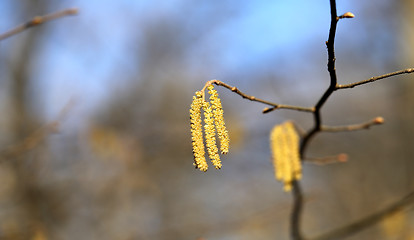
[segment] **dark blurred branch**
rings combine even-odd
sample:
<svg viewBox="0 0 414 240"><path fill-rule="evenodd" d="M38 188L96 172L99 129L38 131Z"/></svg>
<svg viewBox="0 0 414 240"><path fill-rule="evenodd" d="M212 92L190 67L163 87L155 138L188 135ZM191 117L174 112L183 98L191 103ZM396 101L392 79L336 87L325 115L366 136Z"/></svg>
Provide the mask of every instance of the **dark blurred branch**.
<svg viewBox="0 0 414 240"><path fill-rule="evenodd" d="M344 238L356 233L381 221L385 219L395 213L404 209L404 208L414 204L414 192L411 192L400 200L391 205L383 210L373 214L353 223L343 227L339 228L321 236L310 239L314 240L335 240Z"/></svg>
<svg viewBox="0 0 414 240"><path fill-rule="evenodd" d="M292 239L296 240L300 240L303 239L301 231L301 223L300 218L302 213L303 205L303 195L300 184L297 180L292 182L293 202L293 207L290 220L290 227L291 235Z"/></svg>
<svg viewBox="0 0 414 240"><path fill-rule="evenodd" d="M33 18L33 19L14 28L8 31L1 34L0 35L0 41L19 33L31 27L39 25L46 22L60 18L66 16L75 15L78 13L78 9L74 8L70 8L60 11L56 12L42 16L37 16Z"/></svg>
<svg viewBox="0 0 414 240"><path fill-rule="evenodd" d="M271 110L267 109L264 110L263 113L266 113L276 109L288 109L300 111L309 112L313 112L314 110L313 108L309 108L297 106L288 105L280 104L273 103L268 101L257 98L253 96L248 95L242 92L236 87L231 86L222 82L218 80L212 80L208 82L207 81L206 86L209 84L213 84L213 83L219 86L222 86L236 93L242 97L252 101L260 102L261 103L272 106Z"/></svg>
<svg viewBox="0 0 414 240"><path fill-rule="evenodd" d="M320 130L326 132L338 132L355 131L359 130L368 129L372 126L382 124L384 123L384 119L382 117L378 117L376 118L364 123L351 125L343 126L329 127L331 126L324 126L322 125Z"/></svg>
<svg viewBox="0 0 414 240"><path fill-rule="evenodd" d="M414 68L409 68L407 69L398 71L378 76L372 77L368 79L362 81L349 84L341 85L337 85L335 90L341 89L352 88L356 86L357 86L369 83L382 79L398 75L403 74L407 74L412 73L414 72Z"/></svg>

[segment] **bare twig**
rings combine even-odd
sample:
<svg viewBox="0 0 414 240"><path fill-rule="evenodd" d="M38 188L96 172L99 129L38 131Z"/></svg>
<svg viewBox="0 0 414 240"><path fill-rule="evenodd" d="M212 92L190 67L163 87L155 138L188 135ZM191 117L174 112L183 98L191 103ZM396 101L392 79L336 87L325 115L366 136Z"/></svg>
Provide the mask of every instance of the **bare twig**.
<svg viewBox="0 0 414 240"><path fill-rule="evenodd" d="M0 35L0 41L19 33L31 27L39 25L46 22L66 16L75 15L78 13L78 9L74 8L71 8L56 12L42 16L37 16L32 19L31 20L16 27L8 31L1 34Z"/></svg>
<svg viewBox="0 0 414 240"><path fill-rule="evenodd" d="M353 88L353 87L369 83L382 79L398 75L403 74L407 74L412 73L414 72L414 68L410 68L406 69L378 76L372 77L368 79L362 81L349 84L341 85L337 85L335 89L335 90L342 89Z"/></svg>
<svg viewBox="0 0 414 240"><path fill-rule="evenodd" d="M347 162L348 158L348 155L343 153L340 154L332 156L327 156L319 158L305 158L304 161L307 161L305 162L310 163L318 165L324 165L334 163L342 163Z"/></svg>
<svg viewBox="0 0 414 240"><path fill-rule="evenodd" d="M404 208L414 204L414 192L411 192L398 201L383 210L366 217L358 221L343 227L337 229L318 237L312 238L312 240L335 240L343 238L351 235L356 233L385 219L395 213L404 210Z"/></svg>
<svg viewBox="0 0 414 240"><path fill-rule="evenodd" d="M313 108L309 108L297 106L288 105L280 104L273 103L268 101L257 98L253 96L248 95L242 92L236 87L231 86L218 80L212 80L208 82L207 81L206 86L209 84L213 84L213 83L219 86L222 86L236 93L242 97L247 99L253 101L259 102L273 107L272 110L267 110L262 113L266 113L276 109L287 109L300 111L309 112L313 112L314 110Z"/></svg>
<svg viewBox="0 0 414 240"><path fill-rule="evenodd" d="M343 126L329 127L331 126L321 126L321 129L319 130L326 132L338 132L355 131L365 129L369 129L371 126L376 125L382 124L384 123L384 119L381 117L376 117L376 118L364 123L351 125Z"/></svg>

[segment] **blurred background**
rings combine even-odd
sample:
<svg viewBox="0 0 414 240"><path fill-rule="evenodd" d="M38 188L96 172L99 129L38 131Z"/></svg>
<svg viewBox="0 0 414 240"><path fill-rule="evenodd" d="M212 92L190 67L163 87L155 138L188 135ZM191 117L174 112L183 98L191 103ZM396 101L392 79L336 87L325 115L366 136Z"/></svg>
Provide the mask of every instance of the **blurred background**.
<svg viewBox="0 0 414 240"><path fill-rule="evenodd" d="M275 102L309 107L315 104L328 85L326 42L330 23L329 0L304 1L235 1L145 0L103 1L1 0L0 5L0 33L37 16L70 7L79 7L79 15L56 20L28 30L0 42L0 152L0 239L51 239L180 239L184 240L287 239L292 198L274 178L268 145L269 131L276 124L292 119L305 130L312 126L312 115L283 109L264 115L260 112L266 106L243 99L224 88L219 88L231 141L229 154L223 157L223 169L203 173L194 169L189 128L189 108L194 92L201 89L209 79L219 79L249 94ZM366 131L318 135L310 145L307 156L316 157L345 153L349 155L349 162L322 166L305 164L302 183L305 194L303 229L305 236L316 236L385 208L414 189L414 75L405 75L334 93L323 109L324 124L341 125L363 122L378 116L384 116L386 123ZM340 21L336 39L337 73L340 84L353 82L414 66L414 31L414 0L338 1L338 15L350 11L357 17ZM414 239L414 211L402 211L348 239Z"/></svg>

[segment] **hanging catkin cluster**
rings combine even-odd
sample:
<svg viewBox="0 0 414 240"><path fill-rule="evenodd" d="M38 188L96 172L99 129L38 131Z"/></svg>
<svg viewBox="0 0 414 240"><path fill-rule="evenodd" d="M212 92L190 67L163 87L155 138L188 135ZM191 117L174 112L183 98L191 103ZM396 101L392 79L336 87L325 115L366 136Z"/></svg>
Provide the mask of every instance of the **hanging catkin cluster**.
<svg viewBox="0 0 414 240"><path fill-rule="evenodd" d="M292 181L296 180L300 180L302 174L301 171L301 165L299 153L299 137L297 133L294 124L289 121L280 125L276 125L271 131L270 140L273 164L275 169L275 176L277 180L284 182L284 191L290 191L292 187Z"/></svg>
<svg viewBox="0 0 414 240"><path fill-rule="evenodd" d="M229 152L229 137L224 122L222 104L217 92L212 84L209 84L207 88L210 95L209 102L204 100L204 90L196 92L191 105L190 110L191 132L195 167L203 171L207 171L208 167L205 156L203 131L201 110L203 109L204 115L204 124L205 146L206 146L208 155L213 165L216 169L220 169L222 166L218 151L216 140L218 138L220 145L220 150L223 155Z"/></svg>

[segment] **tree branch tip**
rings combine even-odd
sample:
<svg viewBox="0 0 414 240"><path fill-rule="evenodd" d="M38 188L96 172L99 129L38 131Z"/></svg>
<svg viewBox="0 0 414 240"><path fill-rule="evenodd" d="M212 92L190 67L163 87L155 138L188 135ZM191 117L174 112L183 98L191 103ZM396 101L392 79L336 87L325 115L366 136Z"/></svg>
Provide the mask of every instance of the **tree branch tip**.
<svg viewBox="0 0 414 240"><path fill-rule="evenodd" d="M354 14L350 12L347 12L342 15L338 17L338 19L349 18L353 18L356 16Z"/></svg>
<svg viewBox="0 0 414 240"><path fill-rule="evenodd" d="M67 13L71 15L77 15L79 13L79 9L77 8L69 8L68 10L67 8Z"/></svg>
<svg viewBox="0 0 414 240"><path fill-rule="evenodd" d="M338 162L347 162L348 160L348 155L344 153L339 154L337 156Z"/></svg>
<svg viewBox="0 0 414 240"><path fill-rule="evenodd" d="M380 117L376 117L373 121L373 123L378 124L383 124L385 120L383 119L385 118L378 116Z"/></svg>
<svg viewBox="0 0 414 240"><path fill-rule="evenodd" d="M265 114L277 109L277 107L267 107L263 109L262 112L264 114Z"/></svg>

